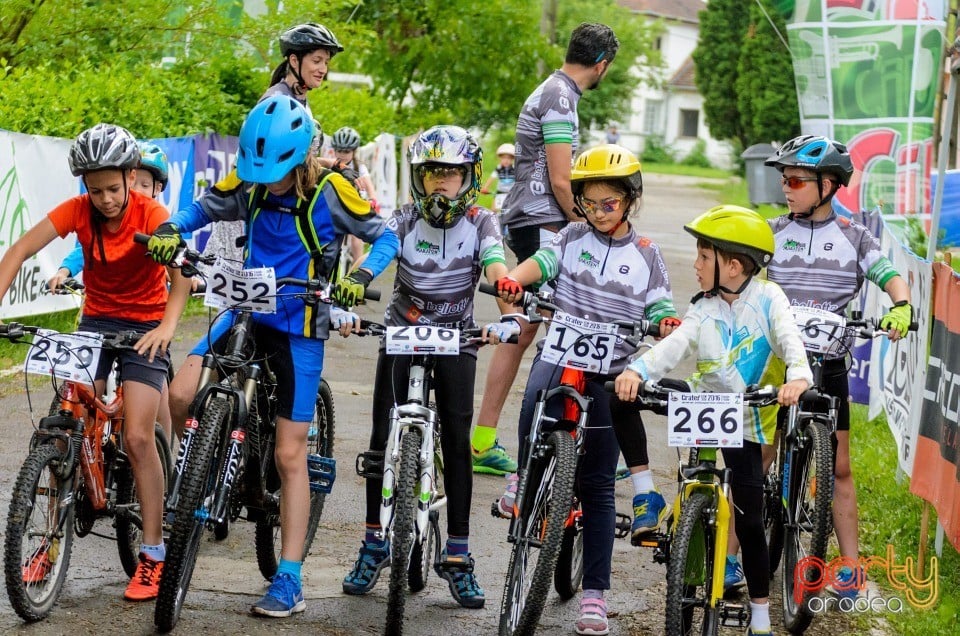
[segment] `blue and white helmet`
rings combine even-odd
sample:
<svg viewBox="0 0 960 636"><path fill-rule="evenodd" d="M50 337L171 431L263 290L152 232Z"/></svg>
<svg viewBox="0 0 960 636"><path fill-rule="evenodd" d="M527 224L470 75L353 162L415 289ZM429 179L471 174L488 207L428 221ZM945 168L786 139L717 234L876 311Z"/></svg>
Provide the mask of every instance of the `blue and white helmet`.
<svg viewBox="0 0 960 636"><path fill-rule="evenodd" d="M777 152L765 160L765 165L775 167L783 173L784 168L791 166L810 169L820 174L827 174L836 176L842 185L848 185L854 171L852 162L847 146L823 136L802 135L784 143Z"/></svg>
<svg viewBox="0 0 960 636"><path fill-rule="evenodd" d="M482 150L477 140L466 130L458 126L440 125L426 130L410 145L408 157L411 168L411 188L414 201L424 219L435 227L450 227L477 201L482 181ZM423 182L425 166L438 164L464 167L463 185L453 199L438 193L427 196Z"/></svg>
<svg viewBox="0 0 960 636"><path fill-rule="evenodd" d="M263 100L252 109L243 123L239 137L239 147L236 167L238 177L242 180L253 183L266 184L280 181L295 168L305 162L311 147L315 129L313 119L302 104L289 96L278 94Z"/></svg>

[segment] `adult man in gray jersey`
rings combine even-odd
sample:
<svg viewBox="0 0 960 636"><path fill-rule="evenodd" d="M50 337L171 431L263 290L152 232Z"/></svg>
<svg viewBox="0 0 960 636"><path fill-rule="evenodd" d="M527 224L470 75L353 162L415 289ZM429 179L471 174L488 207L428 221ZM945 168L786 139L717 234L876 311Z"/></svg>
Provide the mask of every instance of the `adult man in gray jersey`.
<svg viewBox="0 0 960 636"><path fill-rule="evenodd" d="M578 220L570 185L571 165L578 146L579 128L577 105L584 89L592 90L600 84L619 48L619 42L611 28L603 24L582 23L572 33L563 65L536 88L526 101L519 116L516 131L516 182L503 203L501 218L508 231L507 244L521 262L549 243L556 232L569 222ZM517 464L496 441L496 429L500 414L524 353L536 335L537 325L524 325L517 344L497 346L491 359L476 428L472 437L474 472L504 474L516 472ZM497 285L518 285L515 280L501 279Z"/></svg>

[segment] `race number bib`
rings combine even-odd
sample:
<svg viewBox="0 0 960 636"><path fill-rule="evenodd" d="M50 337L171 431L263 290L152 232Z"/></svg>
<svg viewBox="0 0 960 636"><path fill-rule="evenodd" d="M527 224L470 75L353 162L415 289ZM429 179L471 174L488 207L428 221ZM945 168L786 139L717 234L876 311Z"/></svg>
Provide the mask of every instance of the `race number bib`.
<svg viewBox="0 0 960 636"><path fill-rule="evenodd" d="M244 269L220 257L212 266L204 299L204 305L221 309L232 308L247 309L256 313L276 313L276 276L273 268L262 268Z"/></svg>
<svg viewBox="0 0 960 636"><path fill-rule="evenodd" d="M594 373L607 374L614 356L615 346L618 338L616 325L611 323L600 323L578 318L557 310L550 325L541 353L541 360L552 364Z"/></svg>
<svg viewBox="0 0 960 636"><path fill-rule="evenodd" d="M102 335L98 333L79 332L71 334L61 333L49 330L40 330L36 335L25 360L25 372L48 376L52 374L61 379L89 383L95 378L99 363Z"/></svg>
<svg viewBox="0 0 960 636"><path fill-rule="evenodd" d="M419 355L423 354L440 355L459 355L460 349L460 334L458 329L428 326L386 327L386 353L392 355Z"/></svg>
<svg viewBox="0 0 960 636"><path fill-rule="evenodd" d="M796 323L800 329L803 342L806 350L815 353L826 353L837 347L842 339L846 322L843 316L825 310L795 305L792 309Z"/></svg>
<svg viewBox="0 0 960 636"><path fill-rule="evenodd" d="M494 199L494 203L493 205L494 211L500 211L501 209L507 193L501 193L495 195Z"/></svg>
<svg viewBox="0 0 960 636"><path fill-rule="evenodd" d="M738 448L743 446L743 406L742 393L690 393L672 392L668 400L668 445L672 447L733 447Z"/></svg>

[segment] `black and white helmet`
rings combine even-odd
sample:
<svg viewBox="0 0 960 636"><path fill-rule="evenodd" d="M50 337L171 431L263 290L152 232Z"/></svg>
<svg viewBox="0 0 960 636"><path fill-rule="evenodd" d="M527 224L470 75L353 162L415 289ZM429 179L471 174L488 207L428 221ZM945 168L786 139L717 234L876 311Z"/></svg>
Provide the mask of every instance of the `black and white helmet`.
<svg viewBox="0 0 960 636"><path fill-rule="evenodd" d="M326 27L318 23L308 22L293 27L284 32L280 37L280 45L282 57L286 58L291 54L301 54L320 49L327 49L330 53L331 57L344 50L334 34Z"/></svg>
<svg viewBox="0 0 960 636"><path fill-rule="evenodd" d="M350 127L342 127L333 134L331 144L335 150L356 150L361 144L361 140L358 132L354 129Z"/></svg>
<svg viewBox="0 0 960 636"><path fill-rule="evenodd" d="M124 170L133 169L139 166L141 153L137 141L129 131L122 127L110 124L100 123L84 131L78 135L70 149L68 159L70 170L74 176L81 176L89 172L112 168Z"/></svg>

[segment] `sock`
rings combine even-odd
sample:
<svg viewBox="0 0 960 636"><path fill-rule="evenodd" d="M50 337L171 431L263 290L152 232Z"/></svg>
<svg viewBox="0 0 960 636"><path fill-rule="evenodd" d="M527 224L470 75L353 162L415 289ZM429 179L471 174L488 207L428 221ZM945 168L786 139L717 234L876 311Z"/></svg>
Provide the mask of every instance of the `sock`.
<svg viewBox="0 0 960 636"><path fill-rule="evenodd" d="M751 629L770 631L771 629L771 625L769 615L769 603L757 604L751 601L750 603L751 617Z"/></svg>
<svg viewBox="0 0 960 636"><path fill-rule="evenodd" d="M277 574L285 573L290 575L299 581L301 578L301 571L302 561L292 561L281 558L278 565Z"/></svg>
<svg viewBox="0 0 960 636"><path fill-rule="evenodd" d="M732 565L736 565L738 562L737 556L735 554L733 555L727 555L726 560L728 564Z"/></svg>
<svg viewBox="0 0 960 636"><path fill-rule="evenodd" d="M381 527L378 525L373 525L367 524L365 527L365 542L369 548L384 548L386 541L377 537L377 533L381 532Z"/></svg>
<svg viewBox="0 0 960 636"><path fill-rule="evenodd" d="M161 562L165 560L165 544L162 543L158 545L153 545L141 544L140 548L140 552L144 554L154 561L159 561Z"/></svg>
<svg viewBox="0 0 960 636"><path fill-rule="evenodd" d="M491 448L494 444L496 440L496 434L497 430L495 426L494 427L478 424L474 430L471 442L473 449L477 452L482 452Z"/></svg>
<svg viewBox="0 0 960 636"><path fill-rule="evenodd" d="M630 477L634 487L635 494L639 494L656 490L655 484L654 484L651 470L647 469L638 473L631 473Z"/></svg>
<svg viewBox="0 0 960 636"><path fill-rule="evenodd" d="M604 595L604 591L595 589L584 589L582 597L585 599L593 598L596 599L603 599Z"/></svg>
<svg viewBox="0 0 960 636"><path fill-rule="evenodd" d="M468 548L469 536L456 536L450 535L447 540L446 545L446 551L448 555L465 555L469 552Z"/></svg>

